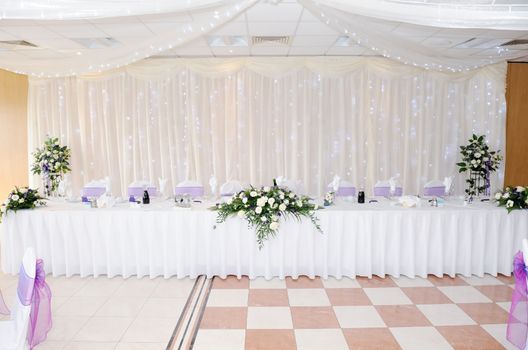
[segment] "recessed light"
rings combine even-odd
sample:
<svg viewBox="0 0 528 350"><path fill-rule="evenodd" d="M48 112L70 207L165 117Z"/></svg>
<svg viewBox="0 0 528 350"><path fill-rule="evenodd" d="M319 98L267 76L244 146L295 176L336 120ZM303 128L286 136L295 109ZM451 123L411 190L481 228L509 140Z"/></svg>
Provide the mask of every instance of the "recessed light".
<svg viewBox="0 0 528 350"><path fill-rule="evenodd" d="M334 45L334 46L339 47L346 47L350 46L350 39L348 36L344 35L340 36L339 36Z"/></svg>

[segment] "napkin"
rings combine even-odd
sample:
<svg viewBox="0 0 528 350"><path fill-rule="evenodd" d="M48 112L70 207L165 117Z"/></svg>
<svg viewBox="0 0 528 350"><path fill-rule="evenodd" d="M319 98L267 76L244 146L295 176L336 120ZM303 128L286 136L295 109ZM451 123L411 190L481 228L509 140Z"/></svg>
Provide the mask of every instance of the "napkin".
<svg viewBox="0 0 528 350"><path fill-rule="evenodd" d="M450 191L452 185L453 177L454 176L448 176L450 177L445 177L443 183L445 187L445 194L448 195Z"/></svg>
<svg viewBox="0 0 528 350"><path fill-rule="evenodd" d="M110 208L114 206L116 202L115 199L110 196L106 194L104 194L98 198L97 201L97 207L100 208Z"/></svg>
<svg viewBox="0 0 528 350"><path fill-rule="evenodd" d="M66 196L68 193L70 189L70 179L69 174L65 174L62 179L59 183L57 190L59 194L59 195ZM71 193L70 196L68 197L71 197Z"/></svg>
<svg viewBox="0 0 528 350"><path fill-rule="evenodd" d="M211 194L214 196L216 196L217 180L215 176L213 175L212 175L209 180L209 185L211 190Z"/></svg>
<svg viewBox="0 0 528 350"><path fill-rule="evenodd" d="M159 186L159 191L161 196L164 196L165 194L166 185L168 180L164 178L158 178Z"/></svg>
<svg viewBox="0 0 528 350"><path fill-rule="evenodd" d="M398 201L402 206L406 208L410 208L420 206L421 202L420 198L419 198L416 196L403 196L399 198Z"/></svg>
<svg viewBox="0 0 528 350"><path fill-rule="evenodd" d="M331 184L334 191L335 192L337 192L339 190L340 184L340 177L337 175L335 175Z"/></svg>
<svg viewBox="0 0 528 350"><path fill-rule="evenodd" d="M277 186L283 186L285 181L287 180L282 175L277 177L276 176L275 180L277 184Z"/></svg>

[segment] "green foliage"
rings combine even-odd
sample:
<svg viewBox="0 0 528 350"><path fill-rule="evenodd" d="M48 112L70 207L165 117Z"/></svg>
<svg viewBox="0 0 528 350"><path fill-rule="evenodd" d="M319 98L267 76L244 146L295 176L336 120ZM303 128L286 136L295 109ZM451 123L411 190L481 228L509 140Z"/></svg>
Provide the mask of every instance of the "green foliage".
<svg viewBox="0 0 528 350"><path fill-rule="evenodd" d="M8 211L12 211L16 212L17 210L26 209L33 209L38 206L42 206L46 204L43 199L39 194L37 190L26 187L15 187L15 189L9 194L7 199L4 204L0 207L0 223L3 216L7 215Z"/></svg>
<svg viewBox="0 0 528 350"><path fill-rule="evenodd" d="M512 210L521 209L528 209L528 190L526 186L517 186L515 187L506 187L504 191L500 191L495 194L495 200L499 206L503 206L507 209L509 214Z"/></svg>
<svg viewBox="0 0 528 350"><path fill-rule="evenodd" d="M33 163L31 168L32 174L43 174L49 178L51 185L51 191L55 191L62 176L63 175L71 171L70 165L69 161L70 161L71 150L66 146L60 146L58 138L48 137L45 141L43 147L37 148L33 155Z"/></svg>

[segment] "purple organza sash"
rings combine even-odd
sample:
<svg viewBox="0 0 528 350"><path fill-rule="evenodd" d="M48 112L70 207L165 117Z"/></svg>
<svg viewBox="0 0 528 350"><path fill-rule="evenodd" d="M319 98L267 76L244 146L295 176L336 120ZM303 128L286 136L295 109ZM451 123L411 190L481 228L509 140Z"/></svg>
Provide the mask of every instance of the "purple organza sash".
<svg viewBox="0 0 528 350"><path fill-rule="evenodd" d="M99 197L103 195L106 191L106 188L104 187L84 187L82 191L82 196L85 197Z"/></svg>
<svg viewBox="0 0 528 350"><path fill-rule="evenodd" d="M378 186L380 187L374 187L374 195L376 196L380 196L387 197L391 196L390 189L390 187L382 186ZM401 187L397 187L396 186L395 191L392 195L393 196L402 196L402 189Z"/></svg>
<svg viewBox="0 0 528 350"><path fill-rule="evenodd" d="M30 348L31 349L46 339L47 334L51 329L52 325L51 306L51 291L45 280L44 264L42 259L37 259L36 266L36 273L31 301L30 321L29 324L27 338Z"/></svg>
<svg viewBox="0 0 528 350"><path fill-rule="evenodd" d="M508 321L507 332L507 339L519 349L525 349L528 332L528 307L527 284L526 276L527 277L526 265L524 261L522 252L520 251L514 256L513 271L515 279L515 288L512 294L512 299Z"/></svg>
<svg viewBox="0 0 528 350"><path fill-rule="evenodd" d="M175 190L175 195L188 195L192 197L199 197L203 196L204 192L204 188L201 186L196 186L194 187L176 187Z"/></svg>
<svg viewBox="0 0 528 350"><path fill-rule="evenodd" d="M424 190L424 195L427 196L437 196L437 197L446 195L445 194L445 186L437 186L433 187L425 187Z"/></svg>
<svg viewBox="0 0 528 350"><path fill-rule="evenodd" d="M343 197L355 196L356 194L356 188L354 187L348 187L340 186L335 194L336 196ZM329 185L328 190L331 191L333 190L332 187L331 188Z"/></svg>
<svg viewBox="0 0 528 350"><path fill-rule="evenodd" d="M142 187L128 187L128 195L129 197L132 196L137 198L142 197L144 192L144 188ZM155 196L156 196L157 192L156 187L147 187L146 189L150 197Z"/></svg>
<svg viewBox="0 0 528 350"><path fill-rule="evenodd" d="M31 304L33 292L35 281L35 279L27 275L27 274L22 263L19 272L19 277L17 289L17 294L20 301L22 305L27 306Z"/></svg>

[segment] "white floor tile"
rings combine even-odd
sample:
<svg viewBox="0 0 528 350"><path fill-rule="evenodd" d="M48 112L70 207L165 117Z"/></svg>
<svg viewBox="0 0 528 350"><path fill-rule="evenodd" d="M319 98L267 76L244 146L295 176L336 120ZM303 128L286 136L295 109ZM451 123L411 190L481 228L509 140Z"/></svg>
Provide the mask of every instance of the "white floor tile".
<svg viewBox="0 0 528 350"><path fill-rule="evenodd" d="M363 290L367 295L373 304L374 305L403 305L412 304L411 300L405 295L400 288L364 288Z"/></svg>
<svg viewBox="0 0 528 350"><path fill-rule="evenodd" d="M360 288L360 286L358 282L354 279L353 279L346 277L341 278L343 279L339 279L332 277L327 278L329 279L321 279L322 282L325 288Z"/></svg>
<svg viewBox="0 0 528 350"><path fill-rule="evenodd" d="M138 318L163 318L175 320L178 320L188 298L148 298L139 313Z"/></svg>
<svg viewBox="0 0 528 350"><path fill-rule="evenodd" d="M159 284L161 280L159 279L155 279L143 278L139 279L132 277L125 280L121 286L115 291L114 296L133 297L150 297L155 289Z"/></svg>
<svg viewBox="0 0 528 350"><path fill-rule="evenodd" d="M69 349L66 347L68 343L64 341L55 341L47 339L47 340L42 343L41 343L34 349L41 350L56 350Z"/></svg>
<svg viewBox="0 0 528 350"><path fill-rule="evenodd" d="M506 339L507 328L507 324L492 324L490 325L481 325L481 327L485 330L492 336L503 346L508 350L517 350L517 348L511 343Z"/></svg>
<svg viewBox="0 0 528 350"><path fill-rule="evenodd" d="M274 278L270 280L266 280L266 279L262 277L259 277L253 280L250 280L250 288L253 289L282 289L286 288L286 284L285 281L278 278Z"/></svg>
<svg viewBox="0 0 528 350"><path fill-rule="evenodd" d="M293 328L291 315L289 307L248 307L247 325L247 329L291 329Z"/></svg>
<svg viewBox="0 0 528 350"><path fill-rule="evenodd" d="M133 343L136 342L164 342L168 343L176 325L173 319L151 318L137 318L130 326L123 337L121 341Z"/></svg>
<svg viewBox="0 0 528 350"><path fill-rule="evenodd" d="M74 316L68 316L64 317L58 316L53 316L52 323L53 321L52 328L47 335L47 340L58 341L70 341L88 321L90 317Z"/></svg>
<svg viewBox="0 0 528 350"><path fill-rule="evenodd" d="M120 343L116 346L115 350L165 350L167 346L167 343Z"/></svg>
<svg viewBox="0 0 528 350"><path fill-rule="evenodd" d="M66 277L63 276L59 277L51 277L47 276L46 281L50 287L53 297L68 297L72 296L79 291L87 284L90 279L86 278L83 279L78 276Z"/></svg>
<svg viewBox="0 0 528 350"><path fill-rule="evenodd" d="M114 296L109 298L101 308L96 312L95 317L122 317L135 318L139 313L146 301L146 298L142 297L118 297Z"/></svg>
<svg viewBox="0 0 528 350"><path fill-rule="evenodd" d="M245 344L245 330L217 330L201 329L198 333L194 345L193 350L244 350Z"/></svg>
<svg viewBox="0 0 528 350"><path fill-rule="evenodd" d="M391 277L391 279L400 287L432 287L434 286L431 282L424 278L417 277L415 278L410 278L405 276L401 276L397 278Z"/></svg>
<svg viewBox="0 0 528 350"><path fill-rule="evenodd" d="M490 275L487 274L483 276L485 277L470 276L472 277L462 277L467 283L474 286L491 285L504 285L501 281L494 277Z"/></svg>
<svg viewBox="0 0 528 350"><path fill-rule="evenodd" d="M335 313L341 328L369 328L386 327L385 323L381 317L373 306L334 306L334 311Z"/></svg>
<svg viewBox="0 0 528 350"><path fill-rule="evenodd" d="M61 316L93 316L101 306L105 303L108 298L106 297L78 297L74 296L69 299L60 306L57 310L56 315Z"/></svg>
<svg viewBox="0 0 528 350"><path fill-rule="evenodd" d="M295 329L295 336L298 350L318 350L322 349L343 350L348 350L347 344L341 329Z"/></svg>
<svg viewBox="0 0 528 350"><path fill-rule="evenodd" d="M108 297L112 296L117 289L123 284L124 280L118 277L110 279L104 276L102 277L89 279L87 283L78 291L75 294L75 296L104 296Z"/></svg>
<svg viewBox="0 0 528 350"><path fill-rule="evenodd" d="M212 289L209 295L207 303L208 306L219 307L233 307L242 306L244 307L248 305L248 299L249 289Z"/></svg>
<svg viewBox="0 0 528 350"><path fill-rule="evenodd" d="M289 289L287 290L289 301L289 306L331 306L330 302L325 290L321 288L301 288L299 289Z"/></svg>
<svg viewBox="0 0 528 350"><path fill-rule="evenodd" d="M509 312L511 307L511 302L497 302L496 304L506 311Z"/></svg>
<svg viewBox="0 0 528 350"><path fill-rule="evenodd" d="M460 308L454 304L424 304L422 305L416 305L420 310L428 319L434 326L444 326L467 325L475 325L476 323Z"/></svg>
<svg viewBox="0 0 528 350"><path fill-rule="evenodd" d="M404 350L444 350L453 349L441 334L433 327L399 327L397 328L390 328L390 330L402 348Z"/></svg>
<svg viewBox="0 0 528 350"><path fill-rule="evenodd" d="M150 296L150 297L155 298L179 298L183 297L187 298L191 291L196 281L188 278L182 279L170 278L172 279L161 279L159 283L154 290Z"/></svg>
<svg viewBox="0 0 528 350"><path fill-rule="evenodd" d="M443 293L451 300L455 303L481 303L490 302L492 301L475 288L471 286L448 286L444 287L437 287Z"/></svg>
<svg viewBox="0 0 528 350"><path fill-rule="evenodd" d="M93 317L88 321L74 337L74 341L109 342L118 342L131 324L133 320L132 318L112 317L113 318L99 317Z"/></svg>
<svg viewBox="0 0 528 350"><path fill-rule="evenodd" d="M117 343L107 342L71 342L66 345L65 349L70 350L112 350L116 347Z"/></svg>

